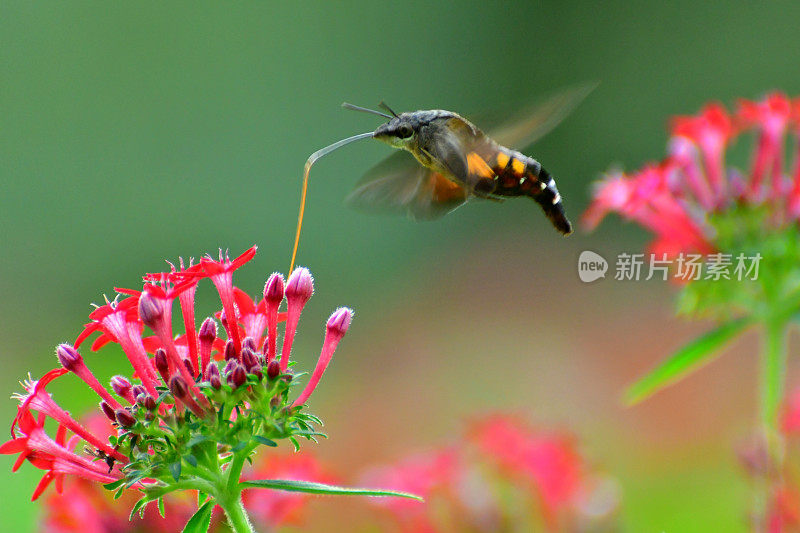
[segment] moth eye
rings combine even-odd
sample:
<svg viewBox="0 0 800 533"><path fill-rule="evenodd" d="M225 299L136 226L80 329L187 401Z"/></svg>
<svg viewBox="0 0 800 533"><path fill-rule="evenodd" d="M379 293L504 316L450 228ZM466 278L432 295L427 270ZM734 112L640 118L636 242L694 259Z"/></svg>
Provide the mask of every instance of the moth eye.
<svg viewBox="0 0 800 533"><path fill-rule="evenodd" d="M403 124L398 127L397 133L399 138L408 138L412 136L413 134L413 130L410 125L404 124Z"/></svg>

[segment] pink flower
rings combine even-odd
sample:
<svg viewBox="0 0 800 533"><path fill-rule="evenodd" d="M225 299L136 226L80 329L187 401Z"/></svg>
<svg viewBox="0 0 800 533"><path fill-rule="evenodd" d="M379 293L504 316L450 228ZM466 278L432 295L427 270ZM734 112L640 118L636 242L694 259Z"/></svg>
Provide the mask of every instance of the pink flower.
<svg viewBox="0 0 800 533"><path fill-rule="evenodd" d="M363 476L365 484L383 486L394 490L412 493L421 496L426 502L391 498L374 500L375 504L380 506L388 512L402 532L436 533L445 531L437 522L431 511L432 501L436 498L446 498L452 505L455 489L462 474L463 465L458 448L453 447L430 452L413 454L394 464L371 469Z"/></svg>
<svg viewBox="0 0 800 533"><path fill-rule="evenodd" d="M494 415L479 419L470 424L465 435L454 444L423 453L415 453L393 464L371 469L364 477L364 484L375 484L424 496L425 502L404 501L393 499L375 499L374 503L384 509L400 531L434 533L456 531L539 531L543 526L553 531L611 530L618 501L618 491L615 483L590 471L584 460L576 451L572 438L562 434L535 429L517 418L506 415Z"/></svg>
<svg viewBox="0 0 800 533"><path fill-rule="evenodd" d="M795 223L800 216L800 150L794 149L794 171L790 177L783 168L785 138L793 124L796 131L800 125L797 100L793 104L784 94L774 93L757 102L741 101L736 113L732 115L720 104L708 104L698 115L677 117L672 120L672 137L669 143L669 155L661 163L648 165L641 170L629 174L613 172L595 186L592 203L583 216L584 224L592 230L611 211L646 228L656 236L650 248L652 252L676 255L681 252L710 253L717 250L716 232L709 219L710 215L742 206L765 206L771 211L770 222L778 227L788 223ZM726 150L741 134L755 130L759 140L753 153L751 166L747 174L726 165Z"/></svg>
<svg viewBox="0 0 800 533"><path fill-rule="evenodd" d="M516 418L505 415L495 415L478 420L473 423L469 431L469 437L485 455L488 460L498 466L510 477L524 480L536 494L540 501L545 520L552 526L556 524L560 513L573 507L583 495L585 477L583 461L575 449L572 438L565 435L536 430Z"/></svg>

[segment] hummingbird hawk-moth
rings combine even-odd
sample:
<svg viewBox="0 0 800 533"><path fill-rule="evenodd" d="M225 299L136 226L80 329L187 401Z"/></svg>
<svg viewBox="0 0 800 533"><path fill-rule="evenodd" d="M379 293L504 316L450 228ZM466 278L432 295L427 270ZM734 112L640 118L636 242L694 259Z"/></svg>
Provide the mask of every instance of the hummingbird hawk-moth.
<svg viewBox="0 0 800 533"><path fill-rule="evenodd" d="M379 107L387 112L369 109L345 103L342 107L378 115L388 120L373 131L346 138L316 152L309 157L305 166L303 189L292 263L293 267L299 240L310 168L321 157L349 143L366 138L373 138L401 150L369 171L348 197L348 202L359 208L403 213L415 220L427 220L439 218L459 207L473 197L501 202L508 197L527 196L537 203L555 228L565 236L573 232L554 179L536 159L525 155L513 148L527 146L550 130L595 87L591 85L564 90L527 110L517 111L516 117L487 134L470 121L456 113L444 110L422 110L398 114L382 102Z"/></svg>

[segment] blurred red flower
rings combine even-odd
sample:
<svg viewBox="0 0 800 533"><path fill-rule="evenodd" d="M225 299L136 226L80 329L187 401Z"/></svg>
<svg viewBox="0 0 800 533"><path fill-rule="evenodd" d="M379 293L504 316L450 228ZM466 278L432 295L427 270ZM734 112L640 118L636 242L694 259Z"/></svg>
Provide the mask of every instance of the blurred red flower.
<svg viewBox="0 0 800 533"><path fill-rule="evenodd" d="M426 502L390 500L375 500L376 504L385 509L399 531L434 533L456 531L530 531L544 529L552 531L601 531L614 521L619 498L616 483L595 473L578 453L572 437L566 434L534 428L520 418L503 414L497 414L477 419L468 426L465 437L456 444L425 453L413 454L391 465L374 468L364 476L369 482L422 495Z"/></svg>
<svg viewBox="0 0 800 533"><path fill-rule="evenodd" d="M789 129L800 130L800 98L793 102L784 94L774 92L759 102L740 100L737 112L731 115L721 104L708 104L698 115L676 117L672 122L668 157L659 163L646 165L643 169L631 174L612 172L596 185L592 203L583 216L584 224L592 230L611 211L650 230L656 236L650 247L652 253L674 255L683 252L709 253L716 250L716 232L707 219L711 215L740 205L763 206L770 210L770 221L777 226L796 221L800 215L800 152L795 148L791 172L784 171L784 147ZM744 175L736 168L727 166L726 149L744 133L756 132L758 139L749 171Z"/></svg>

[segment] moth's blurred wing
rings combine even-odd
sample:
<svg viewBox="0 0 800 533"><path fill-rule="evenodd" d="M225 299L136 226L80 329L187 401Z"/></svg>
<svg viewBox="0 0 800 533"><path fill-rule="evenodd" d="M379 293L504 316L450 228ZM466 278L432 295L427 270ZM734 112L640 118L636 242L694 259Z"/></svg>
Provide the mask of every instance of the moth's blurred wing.
<svg viewBox="0 0 800 533"><path fill-rule="evenodd" d="M347 198L347 204L357 209L365 211L404 214L415 220L433 220L441 217L463 204L469 197L468 191L463 187L442 176L423 167L409 154L402 152L397 152L369 171L354 189Z"/></svg>
<svg viewBox="0 0 800 533"><path fill-rule="evenodd" d="M475 117L475 124L499 144L514 149L522 149L535 142L554 128L580 104L583 99L596 87L598 83L589 83L566 88L559 91L541 100L526 106L516 106L505 111L496 111L483 117Z"/></svg>

